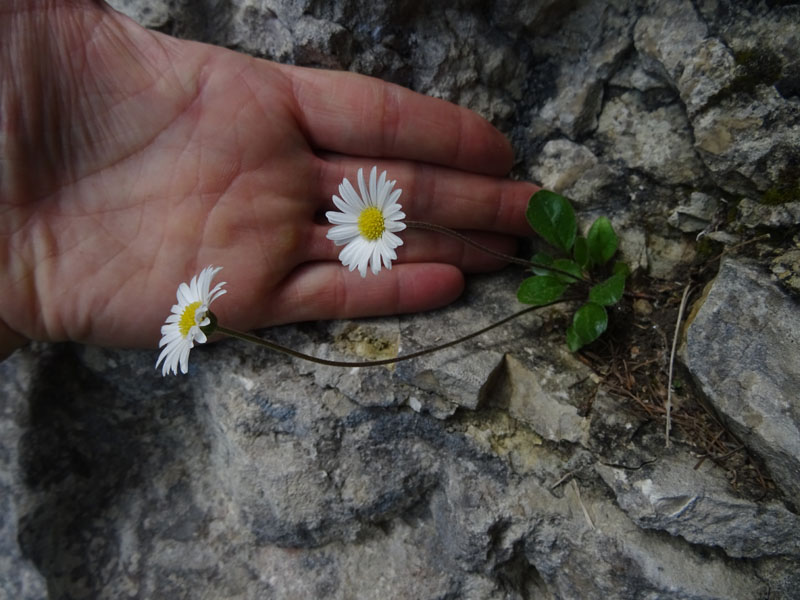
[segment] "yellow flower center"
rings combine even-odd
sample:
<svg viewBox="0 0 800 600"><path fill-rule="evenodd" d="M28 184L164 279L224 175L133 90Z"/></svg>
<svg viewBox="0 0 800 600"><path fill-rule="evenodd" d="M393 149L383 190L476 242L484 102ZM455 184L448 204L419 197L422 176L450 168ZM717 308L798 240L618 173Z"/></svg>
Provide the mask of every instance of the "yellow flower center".
<svg viewBox="0 0 800 600"><path fill-rule="evenodd" d="M371 206L363 210L359 216L358 223L359 230L362 236L369 240L373 241L379 239L385 231L385 224L383 214L377 207Z"/></svg>
<svg viewBox="0 0 800 600"><path fill-rule="evenodd" d="M199 300L186 306L182 314L178 325L181 335L185 338L187 337L192 327L197 324L195 316L197 310L201 304Z"/></svg>

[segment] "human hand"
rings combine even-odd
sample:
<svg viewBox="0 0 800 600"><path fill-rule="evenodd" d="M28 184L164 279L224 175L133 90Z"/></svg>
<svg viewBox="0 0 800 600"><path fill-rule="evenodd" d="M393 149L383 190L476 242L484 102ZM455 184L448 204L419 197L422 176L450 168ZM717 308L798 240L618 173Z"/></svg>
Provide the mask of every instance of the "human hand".
<svg viewBox="0 0 800 600"><path fill-rule="evenodd" d="M7 41L0 50L0 125L2 129L0 200L1 323L27 339L70 340L116 346L155 346L179 284L208 264L225 266L218 279L228 281L228 295L213 307L221 321L240 330L305 320L389 314L430 309L450 302L463 290L463 273L497 268L500 263L436 233L406 230L394 269L363 279L337 262L340 248L324 237L330 226L320 219L343 177L353 180L358 167L385 169L403 191L400 201L407 216L462 230L498 251L512 251L515 236L528 232L523 209L536 186L502 179L512 164L509 142L486 122L466 109L360 75L284 66L208 45L178 40L144 29L101 3L88 1L30 3L20 0L0 4L0 37Z"/></svg>

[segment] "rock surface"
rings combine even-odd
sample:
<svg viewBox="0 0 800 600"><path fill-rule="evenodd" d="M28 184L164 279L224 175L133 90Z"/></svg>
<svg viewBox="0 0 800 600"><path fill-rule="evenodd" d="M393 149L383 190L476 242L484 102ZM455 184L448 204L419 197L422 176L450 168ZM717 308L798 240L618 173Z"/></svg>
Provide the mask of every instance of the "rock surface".
<svg viewBox="0 0 800 600"><path fill-rule="evenodd" d="M685 362L695 374L710 400L744 443L757 450L771 471L777 485L782 488L793 504L800 493L800 313L797 302L783 291L757 266L736 260L724 260L716 278L711 284L687 330Z"/></svg>
<svg viewBox="0 0 800 600"><path fill-rule="evenodd" d="M336 389L322 388L293 360L226 343L195 353L189 378L163 380L153 371L151 352L114 352L62 345L40 353L19 352L1 368L28 375L20 394L30 402L31 420L19 444L19 465L26 479L17 496L20 550L45 576L52 597L168 597L172 595L213 598L402 597L524 598L533 596L598 597L602 595L749 598L765 594L758 563L740 563L718 552L640 528L624 514L592 473L597 458L579 444L560 445L543 440L549 421L532 418L530 427L501 408L511 401L511 386L502 382L483 409L442 420L404 409L359 406ZM546 397L542 400L567 405L576 398ZM742 500L737 506L755 513L759 506ZM516 367L499 377L515 379Z"/></svg>
<svg viewBox="0 0 800 600"><path fill-rule="evenodd" d="M164 379L152 368L156 354L65 345L31 345L0 364L0 600L131 598L462 598L468 600L542 598L794 598L800 584L797 494L800 490L798 303L769 278L772 258L763 265L729 258L695 310L681 356L711 402L773 478L779 490L764 501L737 493L709 460L701 466L681 443L666 451L660 427L603 390L606 382L565 350L557 312L532 315L440 354L390 367L361 370L321 368L230 341L193 350L189 376ZM665 280L685 274L700 232L733 239L797 226L798 161L800 154L800 5L783 2L613 0L457 1L452 3L285 0L170 1L114 0L111 4L149 27L283 62L362 72L460 103L483 114L512 138L519 160L515 171L572 197L584 223L601 212L611 217L630 265ZM521 274L511 269L494 276L471 277L465 296L447 309L416 316L287 326L264 332L278 342L323 356L353 359L392 356L456 337L519 309L513 296ZM771 265L780 280L791 280L793 250L783 250Z"/></svg>
<svg viewBox="0 0 800 600"><path fill-rule="evenodd" d="M731 493L729 483L719 468L708 462L701 468L695 468L697 461L686 455L668 456L638 469L631 469L598 463L595 468L607 484L615 491L619 505L638 525L648 528L662 529L696 544L721 547L730 557L759 557L777 555L797 557L800 553L800 517L778 503L759 505L742 501Z"/></svg>

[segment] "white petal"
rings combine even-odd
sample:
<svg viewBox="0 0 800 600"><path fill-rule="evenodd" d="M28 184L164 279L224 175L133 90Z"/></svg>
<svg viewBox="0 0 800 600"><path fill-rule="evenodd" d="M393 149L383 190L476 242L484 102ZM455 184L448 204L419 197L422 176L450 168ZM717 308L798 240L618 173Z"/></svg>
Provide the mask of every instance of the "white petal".
<svg viewBox="0 0 800 600"><path fill-rule="evenodd" d="M228 291L220 288L227 282L224 282L217 285L211 292L209 296L207 301L207 305L209 305L220 296L225 294Z"/></svg>
<svg viewBox="0 0 800 600"><path fill-rule="evenodd" d="M407 215L401 210L401 205L395 204L387 210L384 216L385 220L394 221L402 221Z"/></svg>
<svg viewBox="0 0 800 600"><path fill-rule="evenodd" d="M194 301L190 287L185 283L181 283L178 288L177 294L177 298L178 304L185 307L186 305L190 304Z"/></svg>
<svg viewBox="0 0 800 600"><path fill-rule="evenodd" d="M358 221L358 215L354 213L351 214L331 211L325 213L326 217L331 224L356 224Z"/></svg>
<svg viewBox="0 0 800 600"><path fill-rule="evenodd" d="M381 174L377 184L377 194L375 199L377 207L382 210L386 204L386 200L390 190L391 190L391 184L387 185L386 180L387 172L384 170Z"/></svg>
<svg viewBox="0 0 800 600"><path fill-rule="evenodd" d="M387 249L386 253L382 254L383 261L385 266L387 270L391 270L392 266L392 260L396 260L396 253L391 249Z"/></svg>
<svg viewBox="0 0 800 600"><path fill-rule="evenodd" d="M169 347L163 349L159 355L159 356L155 365L155 368L158 368L159 364L163 361L170 349Z"/></svg>
<svg viewBox="0 0 800 600"><path fill-rule="evenodd" d="M353 255L353 247L354 241L349 243L343 248L338 257L340 261L344 266L348 266L351 264Z"/></svg>
<svg viewBox="0 0 800 600"><path fill-rule="evenodd" d="M180 353L185 345L184 339L180 339L167 345L162 351L156 364L156 368L158 368L158 364L163 361L162 376L164 376L170 371L177 374L177 363Z"/></svg>
<svg viewBox="0 0 800 600"><path fill-rule="evenodd" d="M376 180L377 176L377 167L373 166L370 172L369 183L370 205L379 207L377 203L377 184Z"/></svg>
<svg viewBox="0 0 800 600"><path fill-rule="evenodd" d="M181 349L180 360L180 368L183 374L188 374L188 361L190 350L187 346Z"/></svg>
<svg viewBox="0 0 800 600"><path fill-rule="evenodd" d="M395 248L403 245L403 240L399 237L390 231L386 231L383 235L382 240L386 243L389 248Z"/></svg>
<svg viewBox="0 0 800 600"><path fill-rule="evenodd" d="M348 214L352 215L357 216L357 209L337 196L335 194L332 198L335 206L340 210L342 214Z"/></svg>
<svg viewBox="0 0 800 600"><path fill-rule="evenodd" d="M388 245L384 245L382 255L387 261L395 260L397 259L397 255L393 247Z"/></svg>
<svg viewBox="0 0 800 600"><path fill-rule="evenodd" d="M386 231L394 233L402 231L407 228L407 224L397 221L390 221L385 223Z"/></svg>
<svg viewBox="0 0 800 600"><path fill-rule="evenodd" d="M353 225L338 225L330 229L326 235L327 239L337 242L338 246L355 238L359 237L359 231L357 226Z"/></svg>
<svg viewBox="0 0 800 600"><path fill-rule="evenodd" d="M213 291L210 292L211 283L216 274L221 270L221 267L208 266L201 273L200 280L198 283L199 290L201 294L200 298L202 302L207 303L209 302L208 297L226 283L224 282L218 283L215 287Z"/></svg>
<svg viewBox="0 0 800 600"><path fill-rule="evenodd" d="M170 372L177 374L177 365L178 349L173 347L165 358L163 363L162 376L163 376Z"/></svg>
<svg viewBox="0 0 800 600"><path fill-rule="evenodd" d="M162 367L162 377L167 375L167 373L169 373L171 369L171 363L164 361ZM161 361L163 357L159 357L159 361ZM158 367L158 363L156 363L156 370Z"/></svg>
<svg viewBox="0 0 800 600"><path fill-rule="evenodd" d="M359 213L362 211L365 206L364 202L349 181L345 178L340 186L339 190L342 197L350 206L352 211Z"/></svg>
<svg viewBox="0 0 800 600"><path fill-rule="evenodd" d="M384 183L382 188L379 188L380 203L381 209L385 216L387 210L390 209L399 197L403 190L397 190L393 192L392 191L397 181L386 181L386 172L384 172L382 176Z"/></svg>
<svg viewBox="0 0 800 600"><path fill-rule="evenodd" d="M366 275L369 259L367 254L366 257L362 257L362 260L360 260L357 267L360 274L362 278L366 278Z"/></svg>
<svg viewBox="0 0 800 600"><path fill-rule="evenodd" d="M366 277L366 272L372 252L371 244L359 238L359 239L355 241L356 245L354 248L353 255L351 262L351 270L357 268L362 277Z"/></svg>
<svg viewBox="0 0 800 600"><path fill-rule="evenodd" d="M365 252L365 241L361 238L356 238L346 245L339 256L340 259L345 266L357 264L361 255Z"/></svg>
<svg viewBox="0 0 800 600"><path fill-rule="evenodd" d="M373 274L377 275L380 272L382 256L381 248L381 244L374 244L374 246L371 258L371 266Z"/></svg>
<svg viewBox="0 0 800 600"><path fill-rule="evenodd" d="M190 282L189 287L191 291L191 295L194 301L201 299L201 295L198 284L198 276L196 275L192 277Z"/></svg>
<svg viewBox="0 0 800 600"><path fill-rule="evenodd" d="M162 329L162 334L163 336L159 344L159 347L169 344L183 337L180 332L178 328L172 328L165 325Z"/></svg>
<svg viewBox="0 0 800 600"><path fill-rule="evenodd" d="M365 182L363 173L363 169L359 168L357 175L358 184L364 206L372 206L368 192Z"/></svg>
<svg viewBox="0 0 800 600"><path fill-rule="evenodd" d="M392 207L396 205L399 208L401 208L397 201L398 201L402 193L402 189L397 189L392 192L389 197L386 203L387 208Z"/></svg>

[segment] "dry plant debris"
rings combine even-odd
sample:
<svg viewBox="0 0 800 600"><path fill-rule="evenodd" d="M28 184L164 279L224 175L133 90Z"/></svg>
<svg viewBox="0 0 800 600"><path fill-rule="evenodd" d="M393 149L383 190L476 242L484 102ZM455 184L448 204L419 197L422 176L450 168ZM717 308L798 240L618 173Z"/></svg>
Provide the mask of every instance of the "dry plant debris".
<svg viewBox="0 0 800 600"><path fill-rule="evenodd" d="M660 282L639 276L633 284L633 290L612 317L609 334L582 351L578 356L602 378L602 386L613 396L624 402L627 408L664 428L667 415L669 357L681 299L687 284L692 286L689 305L701 294L706 281L715 271L703 263L693 271L688 281ZM696 469L709 459L724 469L733 489L752 499L762 500L774 495L775 487L765 470L715 413L693 381L690 374L676 360L673 381L671 417L671 441L685 446L698 457Z"/></svg>

